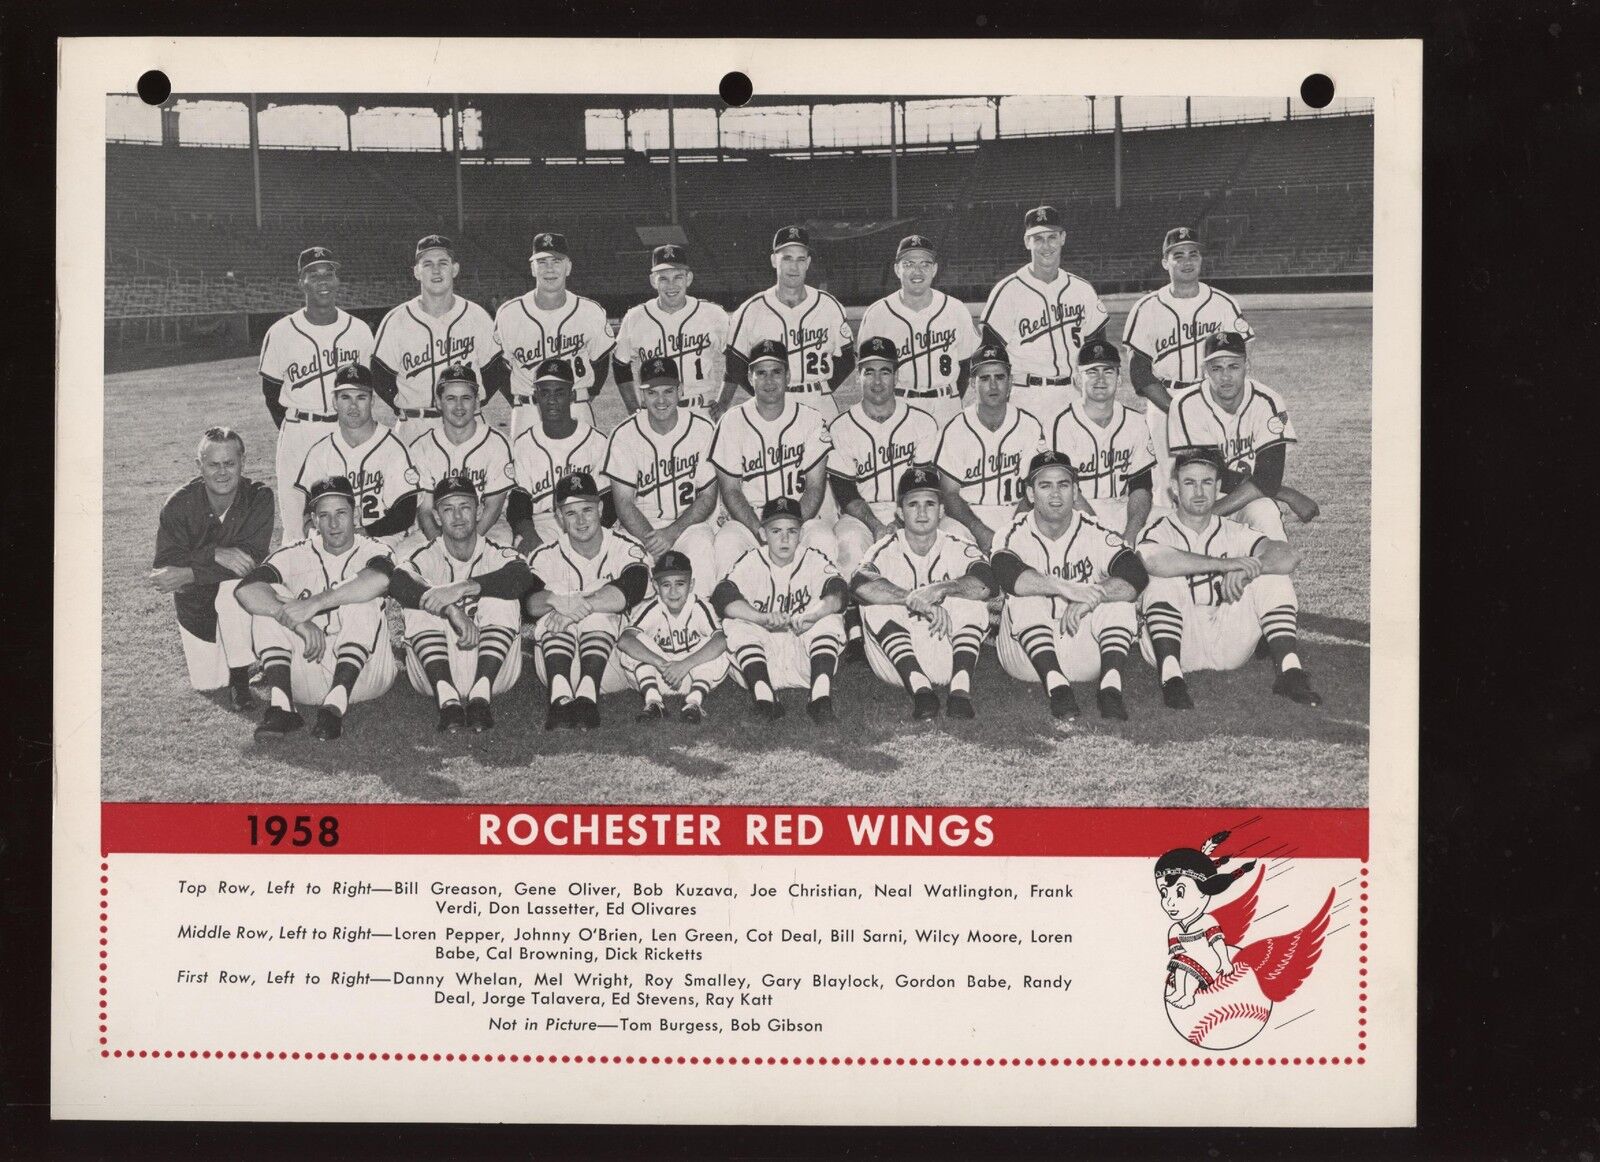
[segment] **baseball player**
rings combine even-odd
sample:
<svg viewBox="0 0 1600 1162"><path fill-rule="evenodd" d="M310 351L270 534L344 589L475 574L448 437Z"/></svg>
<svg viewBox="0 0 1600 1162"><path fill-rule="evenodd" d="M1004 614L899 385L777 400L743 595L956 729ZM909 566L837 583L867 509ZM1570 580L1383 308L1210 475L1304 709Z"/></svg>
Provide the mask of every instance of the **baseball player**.
<svg viewBox="0 0 1600 1162"><path fill-rule="evenodd" d="M941 529L943 497L938 471L925 465L905 470L898 485L898 509L902 527L877 542L850 579L867 628L867 658L875 674L886 683L903 685L912 698L912 720L936 717L941 709L935 686L948 686L947 711L951 718L972 719L971 678L990 619L986 602L998 591L990 565L975 544Z"/></svg>
<svg viewBox="0 0 1600 1162"><path fill-rule="evenodd" d="M645 704L638 721L659 721L665 718L664 693L681 694L685 699L679 715L681 720L695 725L705 720L704 699L728 674L727 642L712 604L695 593L694 566L687 554L670 548L657 559L651 576L655 595L635 608L618 642L618 657L628 684L642 693Z"/></svg>
<svg viewBox="0 0 1600 1162"><path fill-rule="evenodd" d="M302 535L302 496L291 487L312 445L329 433L336 419L331 395L337 370L352 363L369 364L373 351L373 335L367 324L336 306L339 263L327 247L313 246L301 251L298 260L299 281L306 306L272 324L264 335L258 368L267 409L279 432L275 466L275 482L283 539L290 542Z"/></svg>
<svg viewBox="0 0 1600 1162"><path fill-rule="evenodd" d="M969 360L982 342L968 306L931 285L938 271L938 258L932 241L915 233L899 242L894 267L901 289L872 303L865 311L857 328L860 341L879 336L893 341L900 353L896 393L904 400L932 414L942 428L960 413L969 375Z"/></svg>
<svg viewBox="0 0 1600 1162"><path fill-rule="evenodd" d="M676 245L663 245L653 249L650 282L658 297L628 309L619 326L613 368L619 391L629 415L640 408L634 386L646 361L671 359L682 377L679 404L704 416L716 405L724 380L725 348L728 340L729 316L720 305L687 294L694 278L686 248Z"/></svg>
<svg viewBox="0 0 1600 1162"><path fill-rule="evenodd" d="M419 493L417 517L418 527L430 541L440 535L441 523L433 504L432 489L447 476L466 475L478 490L478 536L484 536L497 523L516 479L510 442L480 415L482 395L477 375L469 364L456 364L439 371L435 397L439 419L414 440L408 449Z"/></svg>
<svg viewBox="0 0 1600 1162"><path fill-rule="evenodd" d="M294 703L320 703L312 735L322 741L338 740L349 705L379 698L394 683L395 667L382 605L395 566L389 547L359 532L356 488L347 477L335 476L313 482L308 491L314 533L281 548L242 579L235 593L240 606L251 615L254 641L271 699L255 732L257 739L289 734L304 725Z"/></svg>
<svg viewBox="0 0 1600 1162"><path fill-rule="evenodd" d="M483 307L453 293L460 271L451 239L432 233L416 242L412 272L419 284L420 295L388 312L377 329L371 367L376 393L396 412L396 434L409 448L439 416L437 393L442 372L455 365L467 365L477 373L476 381L483 386L482 403L508 388L509 370L496 341L493 321Z"/></svg>
<svg viewBox="0 0 1600 1162"><path fill-rule="evenodd" d="M630 537L601 524L602 500L594 475L585 470L562 476L554 487L554 504L561 530L555 539L534 550L528 564L535 576L535 588L524 604L534 621L535 667L550 696L544 727L547 731L559 726L587 729L599 726L598 695L623 689L626 684L620 665L612 661L617 640L627 623L626 615L646 594L649 582L645 551Z"/></svg>
<svg viewBox="0 0 1600 1162"><path fill-rule="evenodd" d="M612 433L604 460L603 477L608 481L617 521L655 558L674 548L691 562L698 595L708 597L715 583L715 527L711 520L717 504L716 473L709 458L716 429L698 410L679 407L680 372L672 358L653 357L642 363L643 406Z"/></svg>
<svg viewBox="0 0 1600 1162"><path fill-rule="evenodd" d="M989 552L997 533L1009 527L1023 496L1023 470L1029 458L1045 444L1044 431L1035 416L1011 403L1012 389L1008 354L1004 346L985 343L972 359L972 389L977 401L943 429L934 459L943 479L946 512L967 529L982 551Z"/></svg>
<svg viewBox="0 0 1600 1162"><path fill-rule="evenodd" d="M1061 251L1066 236L1062 216L1056 208L1046 205L1027 211L1024 217L1024 244L1032 256L1030 263L1000 281L989 294L981 320L1010 351L1015 369L1015 392L1017 403L1048 427L1072 399L1072 376L1081 344L1101 333L1109 316L1091 284L1061 269Z"/></svg>
<svg viewBox="0 0 1600 1162"><path fill-rule="evenodd" d="M516 484L507 503L507 517L518 551L526 553L554 539L560 530L553 501L556 484L564 477L578 470L597 477L605 462L607 439L574 409L575 370L569 360L554 358L542 361L535 374L534 390L539 412L536 421L517 435L512 443L513 468ZM604 526L615 523L608 490L603 489Z"/></svg>
<svg viewBox="0 0 1600 1162"><path fill-rule="evenodd" d="M781 341L766 338L752 347L747 365L754 398L728 411L718 423L710 457L718 476L719 495L729 518L716 533L715 553L718 577L726 577L734 562L761 542L764 525L756 513L779 496L794 499L804 525L803 547L816 547L831 560L836 548L831 528L817 518L824 498L830 440L824 415L787 393L789 361Z"/></svg>
<svg viewBox="0 0 1600 1162"><path fill-rule="evenodd" d="M481 506L476 483L466 473L447 473L434 482L429 497L441 535L415 551L393 574L388 592L403 608L406 631L406 672L417 693L435 696L439 709L437 730L456 734L468 728L479 734L494 727L491 699L512 689L520 675L521 653L518 640L522 600L535 584L526 562L511 549L483 537Z"/></svg>
<svg viewBox="0 0 1600 1162"><path fill-rule="evenodd" d="M816 548L802 545L802 505L790 496L776 496L762 507L765 544L752 547L738 560L713 593L712 605L722 618L729 651L734 660L736 680L751 693L757 718L772 721L782 718L785 710L774 694L779 688L809 689L808 716L819 725L835 721L830 689L844 645L843 607L848 588L829 557Z"/></svg>
<svg viewBox="0 0 1600 1162"><path fill-rule="evenodd" d="M726 353L726 379L714 419L729 409L738 389L753 390L748 367L756 347L764 341L775 341L783 350L788 371L787 391L830 418L838 412L831 395L848 377L854 366L853 337L842 305L829 293L805 285L812 258L809 235L802 226L786 226L775 233L770 261L776 273L775 285L747 299L731 316Z"/></svg>
<svg viewBox="0 0 1600 1162"><path fill-rule="evenodd" d="M340 369L332 392L338 420L335 426L309 449L294 483L297 498L304 504L314 483L331 477L346 477L356 489L358 527L365 536L385 540L392 546L414 525L417 507L417 477L407 451L391 428L377 423L372 414L373 383L368 369L356 363ZM307 506L293 527L297 531L309 528L311 512Z"/></svg>
<svg viewBox="0 0 1600 1162"><path fill-rule="evenodd" d="M565 235L543 231L534 236L530 266L536 282L532 290L501 305L495 316L494 338L504 354L510 373L509 394L513 408L512 439L536 423L534 387L539 368L548 360L559 357L571 363L576 414L589 426L595 425L592 401L604 386L615 341L604 309L593 300L567 291L567 282L573 267Z"/></svg>
<svg viewBox="0 0 1600 1162"><path fill-rule="evenodd" d="M1222 495L1215 510L1218 516L1232 516L1275 540L1286 540L1279 501L1283 499L1287 446L1298 441L1281 397L1249 377L1245 336L1235 331L1218 331L1206 338L1202 363L1207 379L1175 396L1167 414L1167 444L1173 455L1191 448L1216 448L1226 465ZM1307 506L1296 514L1309 521L1317 514L1316 504L1291 489L1291 498Z"/></svg>
<svg viewBox="0 0 1600 1162"><path fill-rule="evenodd" d="M1048 444L1072 461L1077 481L1080 508L1093 513L1101 522L1121 531L1125 541L1133 545L1151 514L1154 455L1144 413L1118 402L1121 358L1116 346L1102 337L1085 343L1079 354L1075 382L1082 395L1056 418Z"/></svg>
<svg viewBox="0 0 1600 1162"><path fill-rule="evenodd" d="M239 711L254 709L255 701L249 690L249 670L255 659L249 619L234 597L240 580L268 556L275 507L270 487L244 476L244 439L230 428L212 427L199 438L196 461L199 475L170 495L161 508L150 584L159 592L172 594L191 687L205 692L227 686L230 708Z"/></svg>
<svg viewBox="0 0 1600 1162"><path fill-rule="evenodd" d="M1302 558L1286 543L1220 514L1219 492L1224 474L1221 458L1213 449L1178 449L1173 471L1176 511L1151 524L1141 539L1138 552L1152 578L1140 601L1144 616L1142 653L1158 671L1164 704L1175 710L1194 706L1184 678L1184 669L1236 670L1250 660L1263 635L1277 670L1272 692L1304 705L1320 706L1322 699L1311 687L1298 657L1298 602L1290 577Z"/></svg>
<svg viewBox="0 0 1600 1162"><path fill-rule="evenodd" d="M1097 701L1101 718L1127 720L1122 690L1122 671L1137 628L1134 601L1149 581L1143 564L1117 532L1075 509L1077 488L1071 460L1047 448L1031 459L1025 479L1031 510L1016 519L996 544L992 559L994 575L1006 598L996 648L1003 668L1020 682L1038 678L1046 689L1053 718L1076 718L1078 709L1071 682L1098 681Z"/></svg>

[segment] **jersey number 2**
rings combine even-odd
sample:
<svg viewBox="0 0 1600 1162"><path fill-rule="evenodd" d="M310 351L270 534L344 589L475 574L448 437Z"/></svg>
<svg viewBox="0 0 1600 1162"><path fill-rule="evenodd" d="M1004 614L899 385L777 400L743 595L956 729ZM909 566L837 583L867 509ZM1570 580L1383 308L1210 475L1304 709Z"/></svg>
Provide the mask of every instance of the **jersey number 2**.
<svg viewBox="0 0 1600 1162"><path fill-rule="evenodd" d="M363 495L361 499L362 525L364 526L377 520L381 516L380 505L380 499L376 493L368 492Z"/></svg>

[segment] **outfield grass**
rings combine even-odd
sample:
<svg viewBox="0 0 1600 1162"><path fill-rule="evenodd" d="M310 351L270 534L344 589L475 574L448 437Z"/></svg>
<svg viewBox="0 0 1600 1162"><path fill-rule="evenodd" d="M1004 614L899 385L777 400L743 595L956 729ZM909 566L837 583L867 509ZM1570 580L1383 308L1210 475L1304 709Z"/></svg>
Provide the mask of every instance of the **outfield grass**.
<svg viewBox="0 0 1600 1162"><path fill-rule="evenodd" d="M194 440L206 426L225 422L244 433L250 473L271 483L274 437L251 359L126 373L107 378L103 695L103 795L106 800L588 802L1308 806L1360 806L1367 800L1371 321L1368 309L1250 311L1260 339L1252 348L1255 377L1285 395L1301 443L1290 453L1288 480L1320 501L1323 516L1312 526L1290 525L1290 537L1307 558L1295 580L1301 601L1305 664L1327 702L1316 711L1271 696L1272 666L1261 660L1236 673L1191 675L1197 710L1179 715L1161 707L1153 671L1135 659L1127 676L1128 723L1102 723L1094 713L1092 689L1079 687L1084 718L1060 725L1049 718L1041 689L1010 680L986 648L974 684L978 721L910 723L905 696L878 682L864 666L848 668L834 685L841 721L825 733L810 726L800 692L788 693L789 718L773 727L749 720L742 691L728 682L711 697L703 727L636 725L637 696L627 692L603 700L604 728L596 733L542 732L543 699L528 665L519 686L496 706L498 727L487 735L437 736L432 700L415 695L402 675L387 698L353 709L342 742L322 745L303 734L269 745L253 741L253 721L230 713L221 697L197 695L188 688L170 600L147 587L157 514L164 496L193 475ZM600 405L602 425L615 423L621 407L610 391ZM502 425L509 416L497 403L490 415Z"/></svg>

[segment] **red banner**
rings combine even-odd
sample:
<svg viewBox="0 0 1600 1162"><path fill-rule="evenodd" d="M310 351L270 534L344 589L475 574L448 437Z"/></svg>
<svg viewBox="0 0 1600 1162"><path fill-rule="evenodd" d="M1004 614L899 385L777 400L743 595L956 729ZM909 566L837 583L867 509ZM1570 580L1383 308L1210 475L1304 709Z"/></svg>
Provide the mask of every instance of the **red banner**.
<svg viewBox="0 0 1600 1162"><path fill-rule="evenodd" d="M1172 848L1195 847L1222 830L1232 833L1217 852L1239 858L1361 858L1368 856L1367 809L1199 808L944 808L717 806L266 804L114 803L102 804L102 853L438 855L928 855L994 857L1155 857Z"/></svg>

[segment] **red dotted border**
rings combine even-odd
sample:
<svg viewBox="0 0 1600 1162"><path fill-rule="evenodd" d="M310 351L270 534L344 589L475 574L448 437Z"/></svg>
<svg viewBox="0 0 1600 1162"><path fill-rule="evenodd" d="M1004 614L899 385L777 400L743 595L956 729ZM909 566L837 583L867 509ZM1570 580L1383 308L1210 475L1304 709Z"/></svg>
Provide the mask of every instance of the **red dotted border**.
<svg viewBox="0 0 1600 1162"><path fill-rule="evenodd" d="M609 1065L964 1067L1113 1067L1335 1066L1366 1065L1366 1056L1272 1057L1138 1057L1036 1057L1019 1058L969 1057L801 1057L592 1055L287 1051L232 1050L108 1049L107 998L109 864L100 863L98 1012L100 1056L105 1059L173 1059L311 1061L412 1062ZM1358 1051L1366 1052L1367 905L1368 868L1361 868Z"/></svg>

